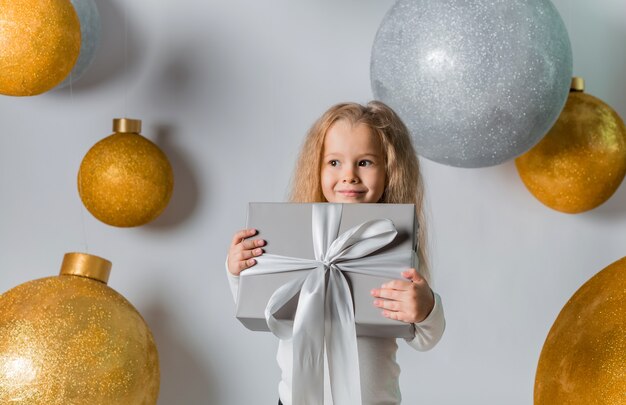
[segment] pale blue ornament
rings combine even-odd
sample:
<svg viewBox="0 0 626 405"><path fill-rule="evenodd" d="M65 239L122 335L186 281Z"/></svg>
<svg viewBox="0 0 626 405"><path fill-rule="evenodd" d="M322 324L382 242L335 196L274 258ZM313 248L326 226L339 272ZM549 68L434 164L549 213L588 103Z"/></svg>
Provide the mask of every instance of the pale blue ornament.
<svg viewBox="0 0 626 405"><path fill-rule="evenodd" d="M96 5L95 0L70 0L74 7L79 18L81 29L81 47L79 57L70 74L66 77L64 81L57 86L57 89L69 86L70 78L73 84L82 76L89 67L95 57L97 48L100 40L101 30L101 19Z"/></svg>
<svg viewBox="0 0 626 405"><path fill-rule="evenodd" d="M516 157L538 143L556 121L567 99L572 73L572 51L566 28L554 5L548 0L399 0L385 16L374 41L371 59L371 82L375 98L385 102L397 112L412 133L418 154L431 160L451 166L474 168L496 165Z"/></svg>

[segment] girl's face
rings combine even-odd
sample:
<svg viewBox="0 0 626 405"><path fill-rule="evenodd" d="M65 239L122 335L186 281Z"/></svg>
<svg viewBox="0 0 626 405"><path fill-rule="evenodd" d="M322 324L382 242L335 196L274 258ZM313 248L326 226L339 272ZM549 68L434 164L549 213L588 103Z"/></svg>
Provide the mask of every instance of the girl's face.
<svg viewBox="0 0 626 405"><path fill-rule="evenodd" d="M321 175L321 182L323 194L328 202L339 203L376 203L381 199L385 185L385 171L382 147L378 138L366 125L360 124L353 126L348 120L339 119L327 131L324 142Z"/></svg>

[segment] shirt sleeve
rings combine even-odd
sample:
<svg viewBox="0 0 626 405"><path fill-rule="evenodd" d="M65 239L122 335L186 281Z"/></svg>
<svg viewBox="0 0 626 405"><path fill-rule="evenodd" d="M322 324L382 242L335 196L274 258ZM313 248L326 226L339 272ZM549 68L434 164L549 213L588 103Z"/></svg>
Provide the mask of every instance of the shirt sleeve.
<svg viewBox="0 0 626 405"><path fill-rule="evenodd" d="M433 348L438 343L442 336L445 329L445 321L443 309L440 296L433 292L435 301L434 306L431 312L423 321L414 324L416 333L414 338L412 340L406 339L407 342L410 346L419 351L427 351Z"/></svg>
<svg viewBox="0 0 626 405"><path fill-rule="evenodd" d="M225 264L226 272L229 284L233 298L236 303L237 300L238 291L239 285L239 276L234 275L228 271L228 258L227 256Z"/></svg>

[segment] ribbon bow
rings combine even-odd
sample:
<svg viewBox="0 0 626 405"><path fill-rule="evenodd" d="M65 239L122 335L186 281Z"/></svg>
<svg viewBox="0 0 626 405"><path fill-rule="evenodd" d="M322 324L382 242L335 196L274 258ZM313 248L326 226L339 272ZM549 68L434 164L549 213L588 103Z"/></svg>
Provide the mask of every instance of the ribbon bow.
<svg viewBox="0 0 626 405"><path fill-rule="evenodd" d="M397 268L409 264L413 254L411 250L367 256L392 242L398 233L392 222L386 219L367 221L350 229L338 236L342 210L342 204L313 204L312 209L312 231L315 260L271 254L264 254L257 259L257 266L247 270L248 274L262 274L297 271L304 274L276 289L265 308L265 317L269 328L274 335L281 339L293 339L293 366L292 399L294 405L319 405L323 403L324 343L327 351L333 401L339 404L361 404L360 378L353 303L349 286L343 272L349 272L397 278ZM274 314L300 292L297 309L293 321L275 319ZM324 281L328 273L328 284Z"/></svg>

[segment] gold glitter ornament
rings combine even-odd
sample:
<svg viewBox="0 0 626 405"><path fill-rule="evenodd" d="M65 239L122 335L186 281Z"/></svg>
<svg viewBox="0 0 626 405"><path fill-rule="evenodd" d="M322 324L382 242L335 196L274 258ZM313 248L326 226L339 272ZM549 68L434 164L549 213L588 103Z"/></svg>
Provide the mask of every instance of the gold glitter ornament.
<svg viewBox="0 0 626 405"><path fill-rule="evenodd" d="M561 311L551 329L544 344L540 357L536 375L534 391L534 405L566 404L571 405L626 405L626 257L607 267L589 280L574 294Z"/></svg>
<svg viewBox="0 0 626 405"><path fill-rule="evenodd" d="M0 0L0 94L15 96L30 96L40 94L53 88L63 81L73 68L79 56L81 44L81 33L80 24L76 11L69 0Z"/></svg>
<svg viewBox="0 0 626 405"><path fill-rule="evenodd" d="M139 134L141 130L141 120L115 119L113 125L114 134L96 143L88 152L82 161L78 175L78 188L83 204L98 220L110 225L120 227L131 227L145 224L157 218L168 204L173 190L173 174L171 166L165 154L153 143Z"/></svg>
<svg viewBox="0 0 626 405"><path fill-rule="evenodd" d="M618 114L602 101L583 92L584 84L581 78L574 78L569 98L558 120L542 141L528 152L516 159L516 166L522 180L531 193L541 202L551 208L566 213L578 213L590 210L600 205L610 198L621 183L626 173L626 127Z"/></svg>
<svg viewBox="0 0 626 405"><path fill-rule="evenodd" d="M78 253L69 253L65 255L60 275L24 283L0 295L0 403L19 405L105 405L119 404L152 405L157 403L160 375L157 350L151 333L141 316L125 298L106 285L111 265L109 261L95 256Z"/></svg>

